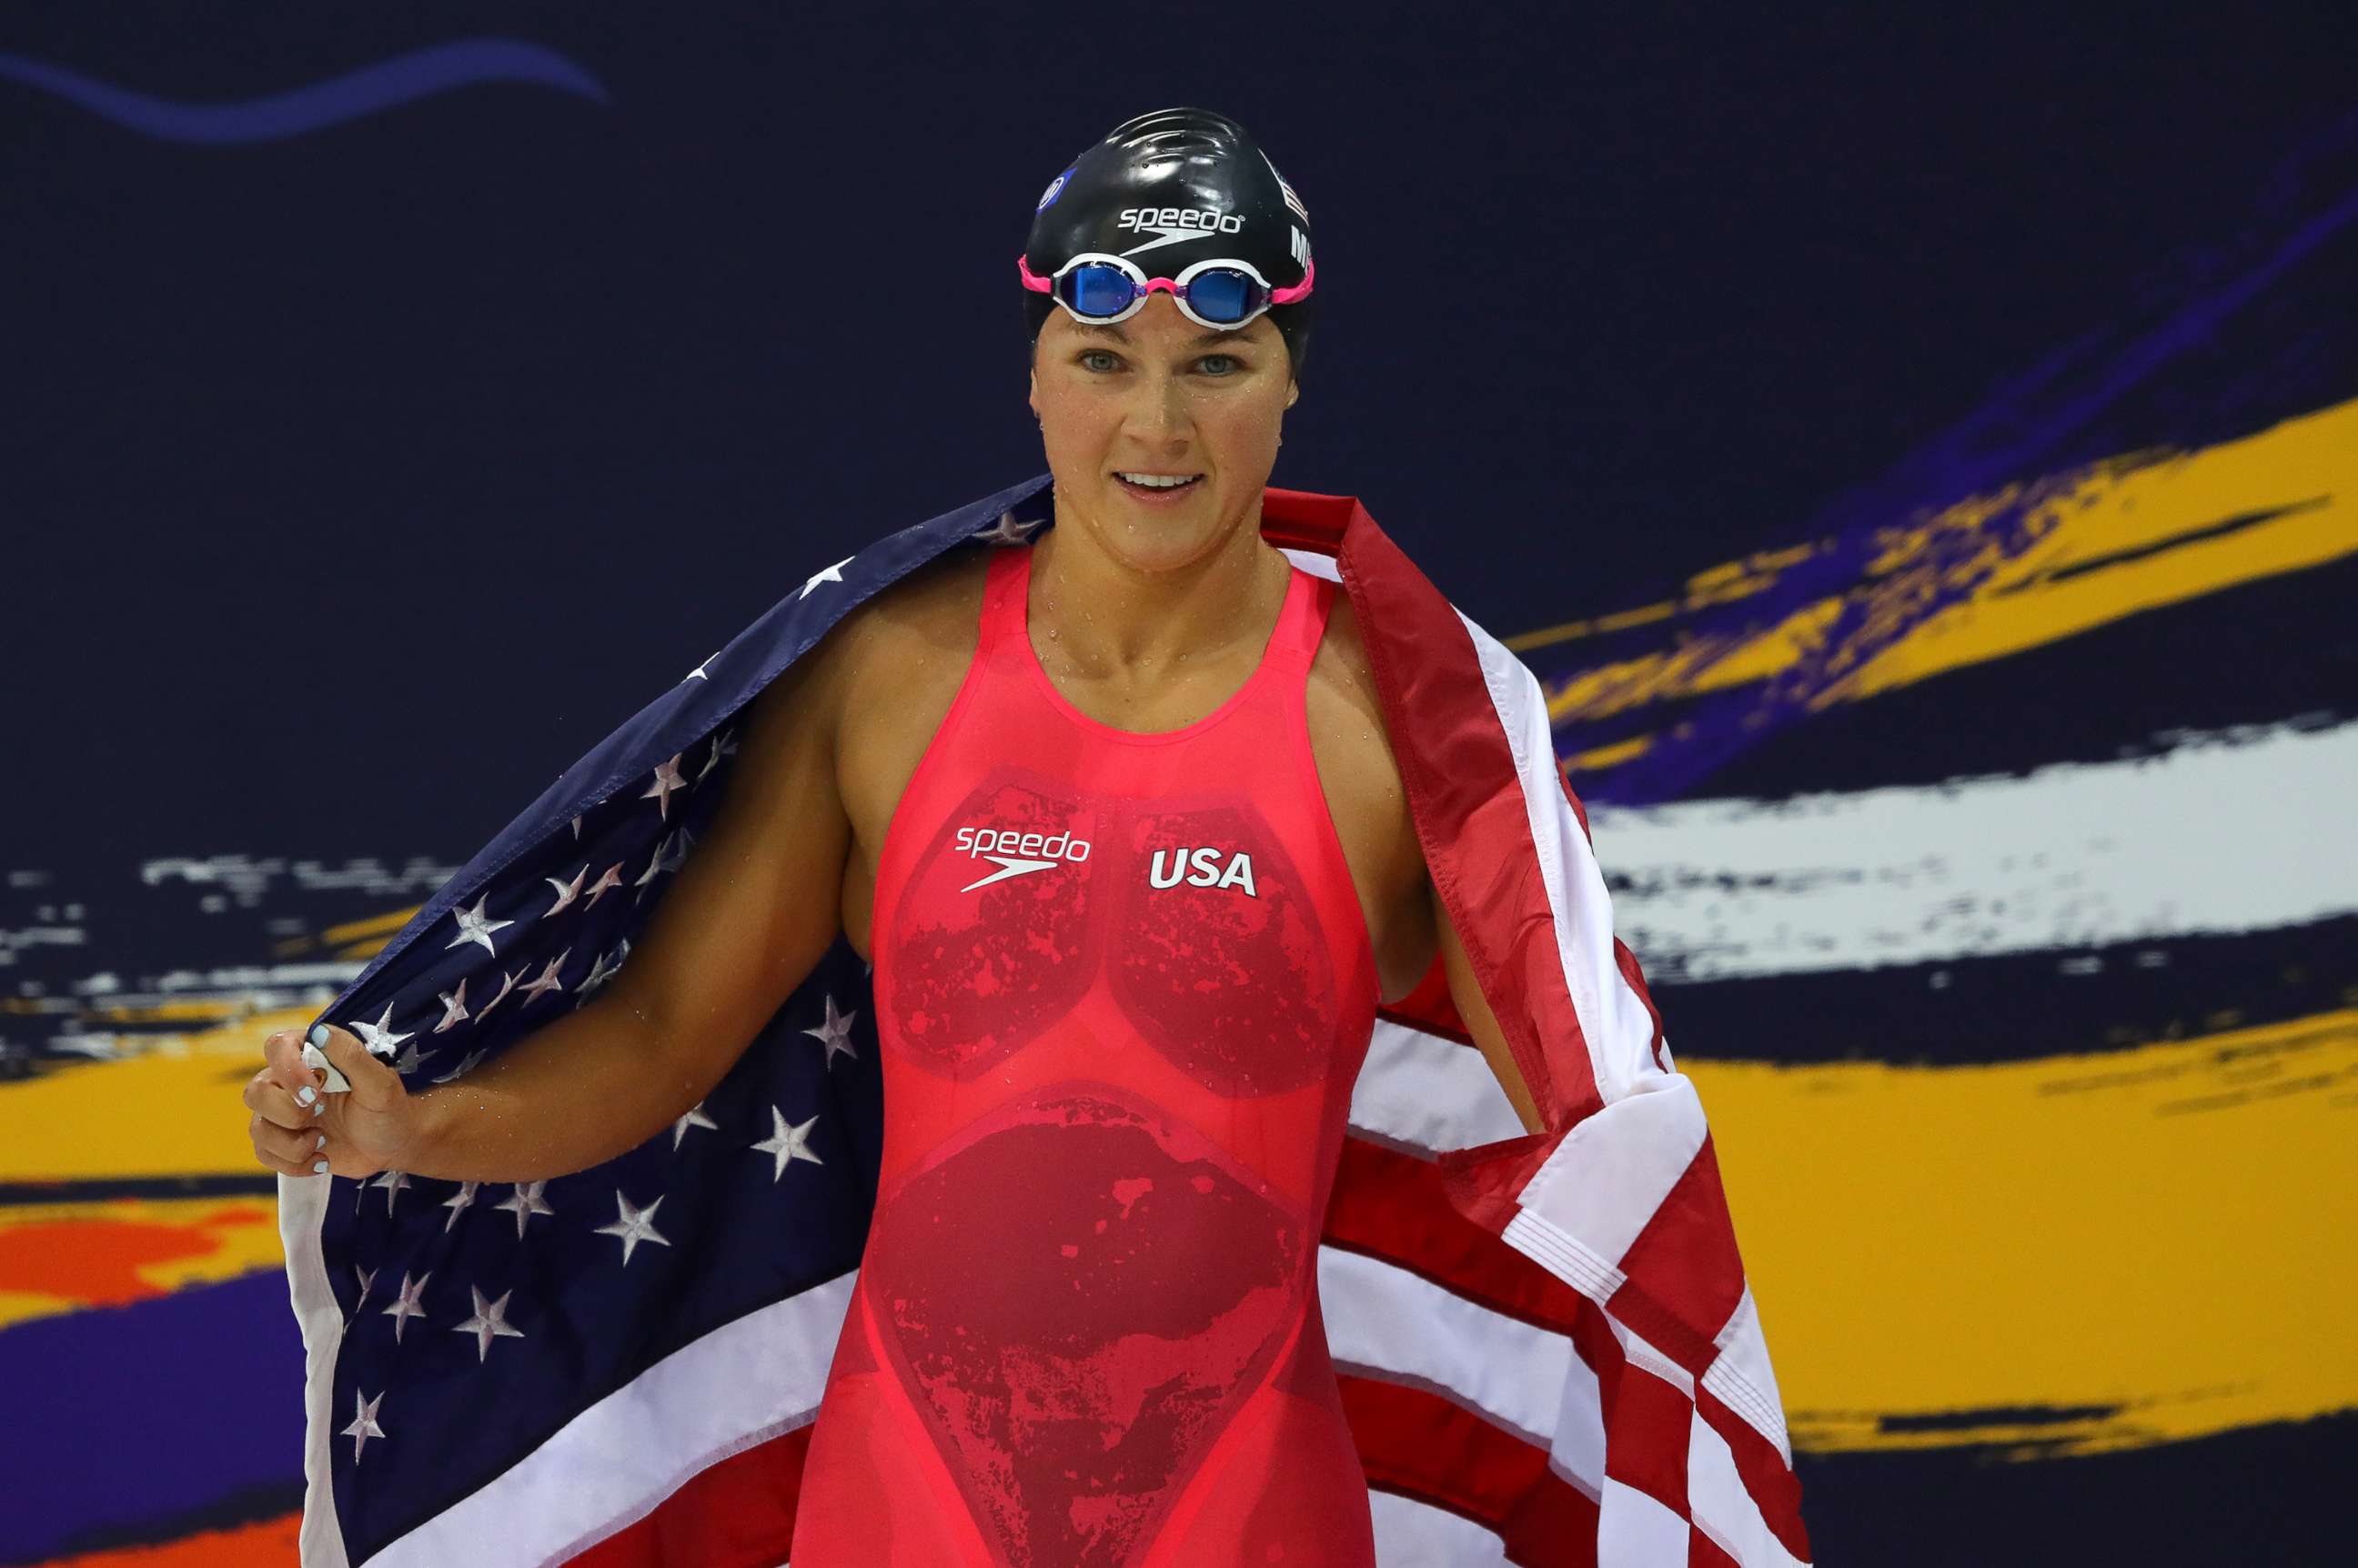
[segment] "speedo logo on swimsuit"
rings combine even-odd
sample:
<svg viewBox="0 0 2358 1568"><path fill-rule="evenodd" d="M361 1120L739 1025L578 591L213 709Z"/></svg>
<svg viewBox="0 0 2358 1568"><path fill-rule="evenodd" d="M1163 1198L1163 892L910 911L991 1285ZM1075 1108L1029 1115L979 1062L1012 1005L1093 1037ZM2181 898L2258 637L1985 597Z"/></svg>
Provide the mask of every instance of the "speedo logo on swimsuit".
<svg viewBox="0 0 2358 1568"><path fill-rule="evenodd" d="M1195 230L1206 232L1236 233L1244 226L1245 219L1241 214L1223 214L1213 209L1186 209L1166 207L1147 209L1123 209L1119 214L1117 226L1123 230L1142 231Z"/></svg>
<svg viewBox="0 0 2358 1568"><path fill-rule="evenodd" d="M1050 835L983 827L967 827L957 829L954 849L975 859L990 860L1000 869L958 890L968 892L1001 881L1087 860L1091 848L1089 841L1064 833Z"/></svg>
<svg viewBox="0 0 2358 1568"><path fill-rule="evenodd" d="M1183 879L1190 885L1203 887L1240 886L1249 897L1257 897L1249 854L1241 851L1228 857L1224 866L1221 851L1210 847L1154 851L1149 869L1150 886L1159 890L1177 886Z"/></svg>

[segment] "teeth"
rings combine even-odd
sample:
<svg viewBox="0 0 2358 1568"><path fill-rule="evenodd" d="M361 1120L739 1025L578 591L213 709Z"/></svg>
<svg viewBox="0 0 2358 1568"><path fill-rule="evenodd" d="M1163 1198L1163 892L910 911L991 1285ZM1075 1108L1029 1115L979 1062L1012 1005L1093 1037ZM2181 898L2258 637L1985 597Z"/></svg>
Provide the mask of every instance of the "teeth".
<svg viewBox="0 0 2358 1568"><path fill-rule="evenodd" d="M1190 482L1200 475L1178 476L1158 476L1123 472L1118 476L1130 482L1150 488L1174 488Z"/></svg>

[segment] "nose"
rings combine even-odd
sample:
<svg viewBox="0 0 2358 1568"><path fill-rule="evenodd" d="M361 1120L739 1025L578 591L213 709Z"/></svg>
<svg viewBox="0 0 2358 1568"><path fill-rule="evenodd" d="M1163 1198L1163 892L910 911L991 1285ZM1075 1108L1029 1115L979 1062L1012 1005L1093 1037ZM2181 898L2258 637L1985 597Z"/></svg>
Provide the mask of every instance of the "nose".
<svg viewBox="0 0 2358 1568"><path fill-rule="evenodd" d="M1193 435L1192 415L1183 377L1178 372L1165 369L1138 376L1124 424L1131 434L1161 453L1184 449Z"/></svg>

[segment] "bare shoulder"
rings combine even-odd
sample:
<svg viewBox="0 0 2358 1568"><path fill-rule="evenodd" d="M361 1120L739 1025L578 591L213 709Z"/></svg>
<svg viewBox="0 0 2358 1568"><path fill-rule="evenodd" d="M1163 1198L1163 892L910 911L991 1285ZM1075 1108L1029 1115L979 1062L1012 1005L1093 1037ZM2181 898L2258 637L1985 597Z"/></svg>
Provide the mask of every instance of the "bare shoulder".
<svg viewBox="0 0 2358 1568"><path fill-rule="evenodd" d="M911 695L910 682L923 687L928 672L953 665L961 671L973 652L987 556L979 550L955 550L921 566L846 614L807 654L761 692L749 708L749 719L758 732L768 715L792 707L801 719L822 719L844 734L863 729L865 715L889 716Z"/></svg>
<svg viewBox="0 0 2358 1568"><path fill-rule="evenodd" d="M974 655L989 550L958 548L929 562L874 596L835 630L827 669L838 715L837 762L843 799L856 841L873 862L901 794L947 713Z"/></svg>
<svg viewBox="0 0 2358 1568"><path fill-rule="evenodd" d="M1374 676L1356 612L1347 596L1337 590L1310 674L1306 699L1315 742L1325 730L1325 739L1344 748L1336 755L1366 752L1361 766L1373 765L1398 789L1398 777Z"/></svg>
<svg viewBox="0 0 2358 1568"><path fill-rule="evenodd" d="M1358 622L1347 597L1337 593L1305 687L1305 712L1315 765L1344 854L1360 895L1378 963L1382 998L1396 999L1416 982L1431 961L1434 937L1426 894L1428 876Z"/></svg>

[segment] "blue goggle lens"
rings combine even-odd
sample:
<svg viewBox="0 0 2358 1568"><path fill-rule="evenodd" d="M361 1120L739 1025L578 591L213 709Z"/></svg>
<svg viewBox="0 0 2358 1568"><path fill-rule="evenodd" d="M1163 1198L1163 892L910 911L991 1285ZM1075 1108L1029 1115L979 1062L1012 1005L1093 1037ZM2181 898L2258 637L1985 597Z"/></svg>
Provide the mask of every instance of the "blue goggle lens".
<svg viewBox="0 0 2358 1568"><path fill-rule="evenodd" d="M1226 268L1212 268L1197 275L1187 285L1189 305L1204 319L1225 323L1239 322L1249 313L1255 302L1255 286L1245 273Z"/></svg>
<svg viewBox="0 0 2358 1568"><path fill-rule="evenodd" d="M1133 297L1134 284L1120 269L1101 264L1086 264L1066 274L1063 283L1065 302L1081 316L1110 317L1128 308Z"/></svg>

